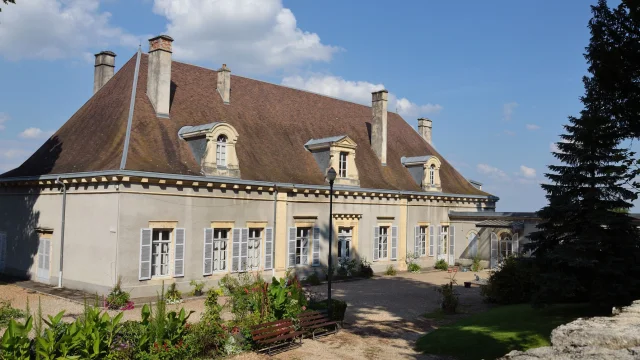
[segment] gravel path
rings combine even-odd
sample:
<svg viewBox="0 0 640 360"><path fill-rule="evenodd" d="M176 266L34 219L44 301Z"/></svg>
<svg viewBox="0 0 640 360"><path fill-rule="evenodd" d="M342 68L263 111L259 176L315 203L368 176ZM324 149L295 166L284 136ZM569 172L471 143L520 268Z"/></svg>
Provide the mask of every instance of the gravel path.
<svg viewBox="0 0 640 360"><path fill-rule="evenodd" d="M344 328L337 335L333 335L314 341L306 338L301 347L272 357L278 359L437 359L416 352L413 348L416 341L420 336L439 327L444 322L424 318L424 314L438 309L439 295L435 290L436 286L448 283L450 274L443 272L430 272L417 274L405 273L392 277L380 277L364 280L334 283L332 287L332 297L348 302ZM40 294L11 284L0 285L0 299L9 300L15 308L25 309L28 300L33 313L37 310L39 300L44 315L54 315L65 309L65 320L72 321L83 313L83 305L63 299ZM457 273L456 279L459 284L457 291L460 296L460 310L463 314L447 317L446 322L487 309L486 305L482 303L479 288L463 289L462 282L474 280L474 273ZM193 299L180 304L167 306L170 310L182 308L195 311L190 320L195 321L199 319L204 307L204 299ZM140 309L125 311L124 320L140 320ZM233 358L237 360L267 359L266 356L250 353ZM310 288L321 297L326 297L326 284ZM483 272L482 277L488 276ZM112 315L118 314L113 310Z"/></svg>

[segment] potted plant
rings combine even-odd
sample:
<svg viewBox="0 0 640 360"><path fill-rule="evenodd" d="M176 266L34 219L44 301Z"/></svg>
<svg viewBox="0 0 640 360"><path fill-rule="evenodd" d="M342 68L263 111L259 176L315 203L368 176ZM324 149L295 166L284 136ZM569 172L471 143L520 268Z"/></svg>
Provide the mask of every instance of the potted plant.
<svg viewBox="0 0 640 360"><path fill-rule="evenodd" d="M205 284L205 283L201 281L191 280L190 284L193 288L194 286L193 295L196 296L201 296L203 295L203 291Z"/></svg>

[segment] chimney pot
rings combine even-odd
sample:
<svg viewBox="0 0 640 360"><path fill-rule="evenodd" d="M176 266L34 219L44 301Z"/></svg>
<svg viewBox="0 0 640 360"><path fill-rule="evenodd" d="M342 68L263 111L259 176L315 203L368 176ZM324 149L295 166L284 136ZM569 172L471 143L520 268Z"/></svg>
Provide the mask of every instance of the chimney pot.
<svg viewBox="0 0 640 360"><path fill-rule="evenodd" d="M383 89L383 90L372 92L372 115L371 138L371 144L374 151L381 161L382 165L386 165L387 161L387 121L388 91Z"/></svg>
<svg viewBox="0 0 640 360"><path fill-rule="evenodd" d="M418 121L418 131L421 136L425 141L431 145L432 143L432 120L431 120L427 118L419 118Z"/></svg>
<svg viewBox="0 0 640 360"><path fill-rule="evenodd" d="M94 94L98 92L114 75L115 64L115 60L116 54L110 51L102 51L102 52L95 54L94 79L94 83L93 92Z"/></svg>
<svg viewBox="0 0 640 360"><path fill-rule="evenodd" d="M173 39L167 35L160 35L150 39L149 40L148 76L147 80L147 94L155 110L158 117L169 118L170 102L171 81L172 45Z"/></svg>
<svg viewBox="0 0 640 360"><path fill-rule="evenodd" d="M218 68L217 81L217 90L223 100L224 104L230 104L230 78L231 70L224 63L219 70Z"/></svg>

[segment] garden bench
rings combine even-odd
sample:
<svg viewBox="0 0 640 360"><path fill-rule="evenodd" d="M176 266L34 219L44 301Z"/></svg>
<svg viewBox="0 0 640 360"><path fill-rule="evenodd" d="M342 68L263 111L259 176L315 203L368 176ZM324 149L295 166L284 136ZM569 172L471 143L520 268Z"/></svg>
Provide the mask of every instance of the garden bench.
<svg viewBox="0 0 640 360"><path fill-rule="evenodd" d="M253 341L259 346L259 352L264 351L269 355L285 351L295 347L301 346L303 331L297 331L294 323L290 320L279 320L251 326L251 333ZM296 339L300 338L300 343L296 343Z"/></svg>
<svg viewBox="0 0 640 360"><path fill-rule="evenodd" d="M311 333L314 340L317 332L315 331L321 330L325 331L319 335L328 335L337 333L339 330L339 323L330 319L327 314L327 311L307 311L299 314L298 317L300 327L304 333ZM329 330L334 327L333 331Z"/></svg>

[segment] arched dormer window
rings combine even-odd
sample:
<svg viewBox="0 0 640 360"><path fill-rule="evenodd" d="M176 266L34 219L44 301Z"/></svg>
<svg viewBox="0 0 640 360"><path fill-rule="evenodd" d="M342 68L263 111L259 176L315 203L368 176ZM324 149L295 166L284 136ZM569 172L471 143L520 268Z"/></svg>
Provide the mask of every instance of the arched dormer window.
<svg viewBox="0 0 640 360"><path fill-rule="evenodd" d="M435 186L435 175L436 169L435 164L432 164L429 169L429 177L431 186Z"/></svg>
<svg viewBox="0 0 640 360"><path fill-rule="evenodd" d="M227 165L227 141L228 139L226 135L222 134L221 134L217 137L216 148L216 162L217 166L222 167L226 167Z"/></svg>

